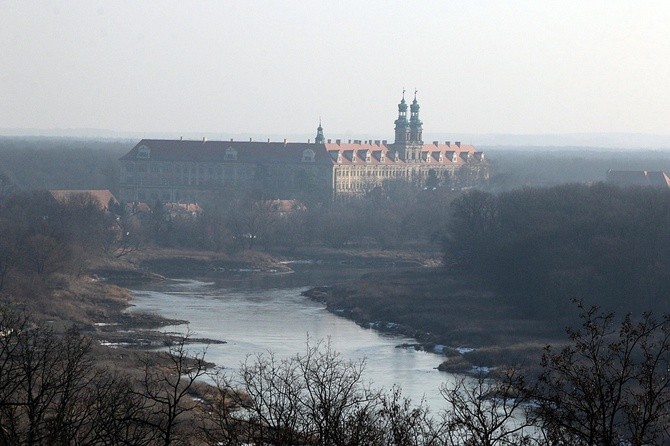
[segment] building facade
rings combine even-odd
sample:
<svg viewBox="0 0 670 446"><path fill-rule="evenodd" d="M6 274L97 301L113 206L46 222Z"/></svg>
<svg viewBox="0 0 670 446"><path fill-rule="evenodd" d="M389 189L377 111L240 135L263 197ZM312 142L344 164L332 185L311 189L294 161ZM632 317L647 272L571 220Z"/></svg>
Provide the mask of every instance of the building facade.
<svg viewBox="0 0 670 446"><path fill-rule="evenodd" d="M315 140L306 143L241 141L199 141L143 139L127 154L121 158L120 197L122 201L209 202L250 193L264 198L281 199L307 198L338 200L364 195L374 190L382 190L394 182L408 183L418 188L437 187L461 188L479 185L488 180L489 166L482 153L470 145L464 145L459 142L422 142L422 127L416 95L408 107L403 94L395 124L395 141L390 144L385 140L326 140L320 123Z"/></svg>

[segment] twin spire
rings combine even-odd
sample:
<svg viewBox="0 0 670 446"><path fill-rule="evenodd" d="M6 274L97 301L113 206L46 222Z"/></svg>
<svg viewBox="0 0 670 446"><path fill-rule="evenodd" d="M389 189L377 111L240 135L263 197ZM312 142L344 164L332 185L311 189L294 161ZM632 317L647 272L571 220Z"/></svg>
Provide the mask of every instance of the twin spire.
<svg viewBox="0 0 670 446"><path fill-rule="evenodd" d="M405 89L403 89L402 98L398 106L398 118L395 122L395 144L422 143L422 123L419 117L419 111L420 107L417 100L418 89L415 89L413 102L410 106L410 117L408 121L407 116L407 104L405 100Z"/></svg>
<svg viewBox="0 0 670 446"><path fill-rule="evenodd" d="M414 90L414 98L410 106L410 117L408 122L407 115L407 104L405 100L405 94L406 90L403 87L402 94L402 98L398 106L398 118L395 122L395 144L399 143L403 144L410 143L422 143L422 122L419 117L419 111L420 107L417 100L418 89ZM322 126L321 118L319 118L319 125L317 129L317 133L315 139L315 144L321 144L325 143L325 139Z"/></svg>

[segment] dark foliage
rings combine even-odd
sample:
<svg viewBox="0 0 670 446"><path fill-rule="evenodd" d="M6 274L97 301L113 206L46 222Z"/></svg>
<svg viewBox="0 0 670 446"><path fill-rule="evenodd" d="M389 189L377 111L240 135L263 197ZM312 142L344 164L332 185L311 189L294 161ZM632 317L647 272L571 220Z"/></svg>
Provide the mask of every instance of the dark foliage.
<svg viewBox="0 0 670 446"><path fill-rule="evenodd" d="M652 310L662 314L670 310L670 235L667 230L670 223L670 191L648 188L621 189L600 183L593 185L566 185L549 188L528 188L496 195L477 191L467 193L454 202L452 217L445 240L445 258L450 265L475 271L518 307L529 314L550 316L562 312L571 299L581 299L621 312Z"/></svg>
<svg viewBox="0 0 670 446"><path fill-rule="evenodd" d="M87 190L92 189L108 189L115 191L118 185L118 159L128 151L136 142L132 141L59 138L18 138L0 137L0 197L5 183L10 183L12 187L24 190L59 189Z"/></svg>

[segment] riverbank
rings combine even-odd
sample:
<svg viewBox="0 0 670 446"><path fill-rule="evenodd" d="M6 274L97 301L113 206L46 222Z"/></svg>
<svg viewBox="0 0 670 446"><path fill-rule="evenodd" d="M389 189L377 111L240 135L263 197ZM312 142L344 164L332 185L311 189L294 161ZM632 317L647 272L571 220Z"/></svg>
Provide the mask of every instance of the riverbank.
<svg viewBox="0 0 670 446"><path fill-rule="evenodd" d="M324 303L330 312L351 319L365 328L404 335L416 339L417 343L398 347L421 349L441 355L444 361L439 368L453 372L465 372L504 365L537 364L542 348L549 343L556 344L564 340L563 324L559 319L552 322L523 319L471 276L449 273L439 266L439 257L429 251L415 250L411 251L335 250L324 248L311 248L287 255L243 251L232 256L223 253L157 249L137 252L121 260L108 260L91 265L90 276L83 275L77 278L59 278L60 285L53 289L48 312L39 316L56 326L75 325L92 336L103 347L113 347L116 352L157 348L174 340L174 336L155 329L165 326L182 324L188 321L165 319L156 315L125 311L132 304L130 293L126 287L136 287L173 278L203 278L218 280L250 274L272 277L274 273L290 272L292 267L304 264L333 270L334 286L312 288L304 294ZM343 271L375 271L361 276ZM193 339L194 342L215 343L210 339ZM33 307L34 314L40 314L40 304ZM436 356L436 366L441 360Z"/></svg>
<svg viewBox="0 0 670 446"><path fill-rule="evenodd" d="M486 370L502 366L530 368L538 365L544 347L548 344L558 345L565 341L564 328L570 321L557 318L551 321L521 317L516 309L504 303L502 299L473 277L462 273L453 274L440 267L397 270L371 274L330 286L313 288L305 292L306 296L324 303L330 312L353 320L363 327L405 335L417 339L418 345L409 347L419 348L445 355L440 370L459 373Z"/></svg>

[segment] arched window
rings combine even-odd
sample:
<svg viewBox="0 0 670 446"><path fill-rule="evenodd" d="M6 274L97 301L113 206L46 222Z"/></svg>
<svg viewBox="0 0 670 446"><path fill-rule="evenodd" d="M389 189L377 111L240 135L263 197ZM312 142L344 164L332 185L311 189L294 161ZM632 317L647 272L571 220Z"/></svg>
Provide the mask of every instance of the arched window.
<svg viewBox="0 0 670 446"><path fill-rule="evenodd" d="M225 152L224 160L237 160L237 154L238 154L237 150L232 147L228 147Z"/></svg>
<svg viewBox="0 0 670 446"><path fill-rule="evenodd" d="M139 159L149 159L150 157L150 150L147 146L143 145L138 148L138 149L136 157Z"/></svg>
<svg viewBox="0 0 670 446"><path fill-rule="evenodd" d="M303 151L302 156L302 161L305 162L314 162L315 157L315 153L312 149L307 149Z"/></svg>

